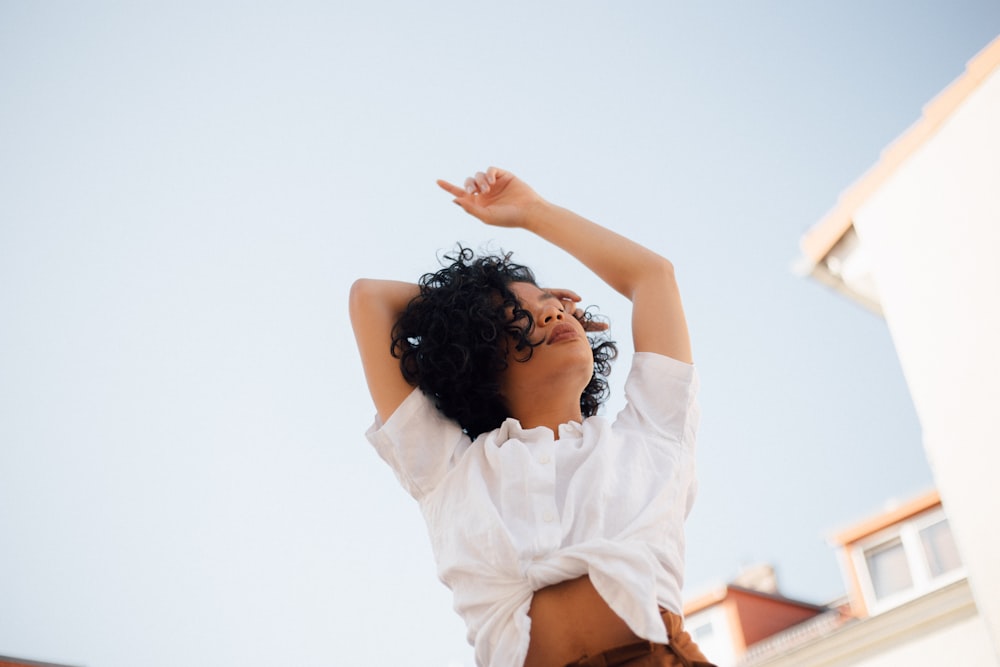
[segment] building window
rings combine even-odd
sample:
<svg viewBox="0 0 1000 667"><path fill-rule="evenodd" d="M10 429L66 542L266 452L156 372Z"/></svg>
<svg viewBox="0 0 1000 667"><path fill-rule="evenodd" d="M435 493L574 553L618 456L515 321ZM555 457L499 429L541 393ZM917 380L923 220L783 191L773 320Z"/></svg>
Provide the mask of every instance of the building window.
<svg viewBox="0 0 1000 667"><path fill-rule="evenodd" d="M943 519L919 531L925 557L932 577L938 577L961 567L961 561L947 519Z"/></svg>
<svg viewBox="0 0 1000 667"><path fill-rule="evenodd" d="M869 610L875 613L894 607L948 584L964 576L962 565L947 519L941 509L937 508L892 526L859 543L854 549L854 561Z"/></svg>
<svg viewBox="0 0 1000 667"><path fill-rule="evenodd" d="M902 540L897 537L888 541L865 550L865 558L871 582L876 598L883 599L912 587L913 581Z"/></svg>
<svg viewBox="0 0 1000 667"><path fill-rule="evenodd" d="M696 644L703 644L711 640L714 634L714 629L711 622L707 622L698 625L692 629L691 635Z"/></svg>

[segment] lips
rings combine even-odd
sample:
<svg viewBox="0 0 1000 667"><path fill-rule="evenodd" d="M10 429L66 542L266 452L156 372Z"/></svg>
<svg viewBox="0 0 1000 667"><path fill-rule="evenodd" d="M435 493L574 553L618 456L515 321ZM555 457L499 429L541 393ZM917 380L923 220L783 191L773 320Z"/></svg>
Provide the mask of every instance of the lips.
<svg viewBox="0 0 1000 667"><path fill-rule="evenodd" d="M546 341L546 345L550 345L565 340L577 338L578 336L576 329L570 324L566 323L556 324L549 334Z"/></svg>

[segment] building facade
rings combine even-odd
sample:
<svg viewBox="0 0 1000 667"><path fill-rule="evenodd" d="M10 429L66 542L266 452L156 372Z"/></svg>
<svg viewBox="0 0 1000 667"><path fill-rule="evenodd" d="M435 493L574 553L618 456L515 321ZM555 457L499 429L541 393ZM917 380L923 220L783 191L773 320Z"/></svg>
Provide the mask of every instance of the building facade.
<svg viewBox="0 0 1000 667"><path fill-rule="evenodd" d="M843 194L835 208L802 238L803 271L884 317L893 340L920 421L924 447L937 486L949 511L949 527L968 576L968 584L993 646L993 662L972 664L1000 664L1000 532L993 527L993 517L1000 516L1000 487L992 477L1000 467L1000 422L994 417L1000 401L1000 264L995 254L1000 245L1000 37L969 61L965 72L924 108L921 118L882 154L878 163Z"/></svg>
<svg viewBox="0 0 1000 667"><path fill-rule="evenodd" d="M936 667L940 665L971 665L982 667L996 665L985 621L977 610L965 568L954 542L950 523L936 490L888 509L843 530L833 538L848 595L823 607L785 598L778 593L776 581L755 577L754 588L747 588L743 579L690 600L685 606L686 626L707 656L721 667Z"/></svg>

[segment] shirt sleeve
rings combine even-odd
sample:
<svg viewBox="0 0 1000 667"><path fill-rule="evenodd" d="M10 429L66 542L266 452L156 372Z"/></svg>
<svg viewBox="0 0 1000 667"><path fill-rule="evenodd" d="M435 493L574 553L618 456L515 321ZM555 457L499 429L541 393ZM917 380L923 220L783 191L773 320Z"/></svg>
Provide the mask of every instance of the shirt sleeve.
<svg viewBox="0 0 1000 667"><path fill-rule="evenodd" d="M405 490L418 500L435 488L454 463L458 456L468 448L470 440L457 423L445 417L419 389L414 389L384 423L376 416L374 423L365 434L380 456L393 470Z"/></svg>
<svg viewBox="0 0 1000 667"><path fill-rule="evenodd" d="M700 415L697 399L699 379L695 366L660 354L649 352L638 352L634 355L631 369L625 384L626 407L619 413L616 423L627 428L634 428L678 442L687 448L693 448Z"/></svg>

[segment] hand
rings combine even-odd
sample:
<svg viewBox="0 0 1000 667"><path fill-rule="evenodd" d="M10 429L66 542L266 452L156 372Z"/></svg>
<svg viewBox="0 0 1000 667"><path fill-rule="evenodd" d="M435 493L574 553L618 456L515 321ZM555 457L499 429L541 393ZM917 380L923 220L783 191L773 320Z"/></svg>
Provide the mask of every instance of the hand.
<svg viewBox="0 0 1000 667"><path fill-rule="evenodd" d="M465 180L464 189L443 180L438 180L437 184L456 198L452 200L471 215L490 225L505 227L524 227L530 215L538 208L545 205L545 201L526 184L511 173L491 166L486 172L479 172Z"/></svg>
<svg viewBox="0 0 1000 667"><path fill-rule="evenodd" d="M598 332L605 331L609 329L608 323L594 320L587 315L586 311L577 307L577 303L581 301L581 297L571 290L560 288L547 288L547 291L558 298L563 304L565 312L572 314L581 324L585 332Z"/></svg>

